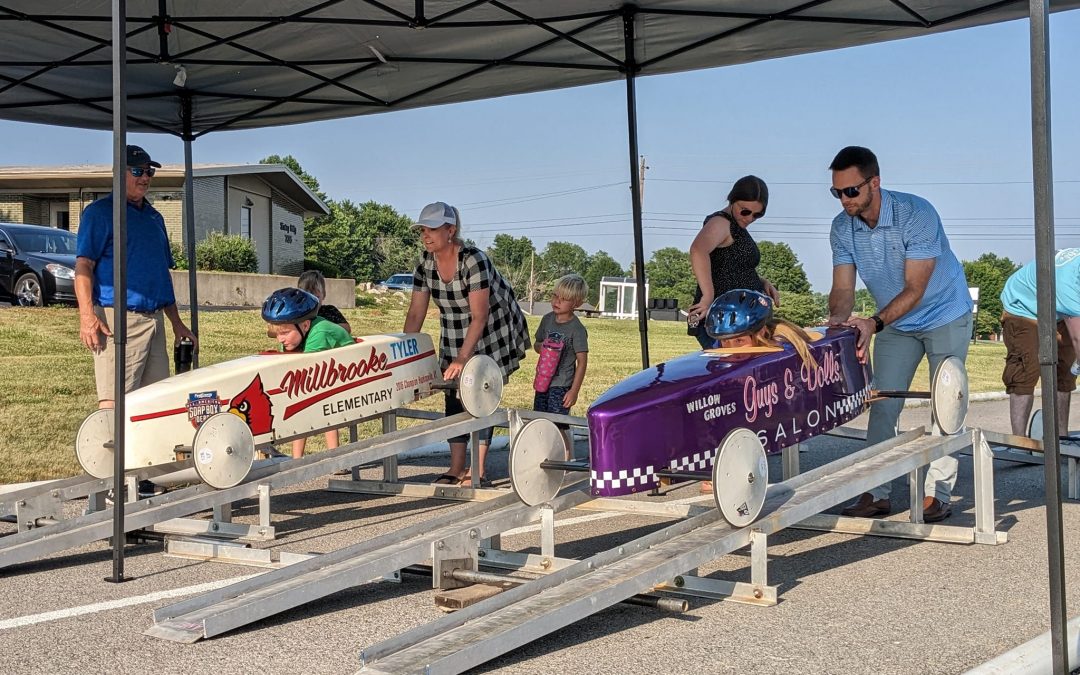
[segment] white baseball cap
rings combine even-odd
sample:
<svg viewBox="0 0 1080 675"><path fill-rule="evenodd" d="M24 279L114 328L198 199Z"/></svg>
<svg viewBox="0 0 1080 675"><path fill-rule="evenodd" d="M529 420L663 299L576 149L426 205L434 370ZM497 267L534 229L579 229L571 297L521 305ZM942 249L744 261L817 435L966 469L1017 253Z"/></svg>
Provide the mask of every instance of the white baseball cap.
<svg viewBox="0 0 1080 675"><path fill-rule="evenodd" d="M447 224L455 226L459 226L454 208L444 202L434 202L424 207L415 225L435 229Z"/></svg>

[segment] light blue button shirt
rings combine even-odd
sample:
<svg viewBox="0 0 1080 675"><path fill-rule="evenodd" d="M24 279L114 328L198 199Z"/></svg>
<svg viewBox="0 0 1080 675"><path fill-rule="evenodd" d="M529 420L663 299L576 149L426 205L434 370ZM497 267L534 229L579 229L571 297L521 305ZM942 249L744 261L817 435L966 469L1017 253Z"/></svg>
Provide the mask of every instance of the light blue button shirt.
<svg viewBox="0 0 1080 675"><path fill-rule="evenodd" d="M1058 319L1080 316L1080 248L1067 248L1057 252L1054 259L1056 294L1055 307ZM1023 266L1009 277L1000 296L1004 309L1013 315L1037 320L1037 302L1036 262L1032 261Z"/></svg>
<svg viewBox="0 0 1080 675"><path fill-rule="evenodd" d="M972 303L962 265L951 250L939 216L934 208L927 200L914 195L880 189L881 205L877 226L872 229L860 218L842 212L833 219L830 236L834 267L854 264L860 277L880 309L889 304L904 288L905 264L907 260L937 259L923 298L913 309L892 324L895 329L911 332L931 330L946 324L972 311Z"/></svg>

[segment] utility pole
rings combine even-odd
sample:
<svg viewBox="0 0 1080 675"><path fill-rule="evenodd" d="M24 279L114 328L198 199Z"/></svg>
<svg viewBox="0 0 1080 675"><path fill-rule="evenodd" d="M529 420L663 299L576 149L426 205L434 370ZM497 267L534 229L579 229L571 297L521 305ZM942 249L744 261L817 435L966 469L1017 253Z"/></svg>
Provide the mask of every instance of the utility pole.
<svg viewBox="0 0 1080 675"><path fill-rule="evenodd" d="M535 279L534 272L535 250L530 255L530 272L528 288L529 298L529 313L532 314L534 309L534 297Z"/></svg>

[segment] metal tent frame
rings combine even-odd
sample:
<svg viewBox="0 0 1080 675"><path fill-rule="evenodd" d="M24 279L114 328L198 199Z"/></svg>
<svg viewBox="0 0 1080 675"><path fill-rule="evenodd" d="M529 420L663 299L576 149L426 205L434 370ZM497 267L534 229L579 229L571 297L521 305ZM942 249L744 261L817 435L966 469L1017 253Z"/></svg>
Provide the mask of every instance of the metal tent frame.
<svg viewBox="0 0 1080 675"><path fill-rule="evenodd" d="M64 12L44 13L36 0L9 0L0 7L0 118L114 130L114 191L123 190L124 148L128 129L166 133L183 139L185 156L185 231L193 270L192 141L210 132L336 118L624 79L636 268L644 270L641 203L639 190L635 80L640 76L732 64L878 42L1027 17L1031 23L1033 156L1040 311L1040 358L1043 387L1052 626L1055 668L1065 670L1063 564L1054 390L1053 231L1049 103L1048 0L862 0L641 0L637 4L616 0L326 0L301 3L276 0L184 0L133 0L130 14L126 0L85 0ZM118 501L113 580L123 580L122 499ZM644 287L638 286L639 328L643 366L649 365ZM117 396L117 476L123 466L123 395ZM118 373L123 373L124 311L120 307L116 334ZM126 233L124 203L115 208L116 241L123 252ZM121 296L126 287L124 254L116 257L116 285ZM198 328L195 272L190 277L193 331ZM1054 11L1080 7L1080 0L1054 1Z"/></svg>

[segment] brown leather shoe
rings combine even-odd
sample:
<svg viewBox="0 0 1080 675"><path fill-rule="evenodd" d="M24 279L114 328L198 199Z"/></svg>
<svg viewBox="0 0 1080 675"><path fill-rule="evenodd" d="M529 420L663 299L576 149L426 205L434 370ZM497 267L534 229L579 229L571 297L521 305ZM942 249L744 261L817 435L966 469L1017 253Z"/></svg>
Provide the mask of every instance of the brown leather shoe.
<svg viewBox="0 0 1080 675"><path fill-rule="evenodd" d="M923 520L926 524L940 521L948 517L951 513L951 504L931 496L924 497L923 506Z"/></svg>
<svg viewBox="0 0 1080 675"><path fill-rule="evenodd" d="M871 518L890 514L891 510L891 501L887 499L874 500L873 496L869 493L862 493L856 500L841 511L841 515L851 517Z"/></svg>

